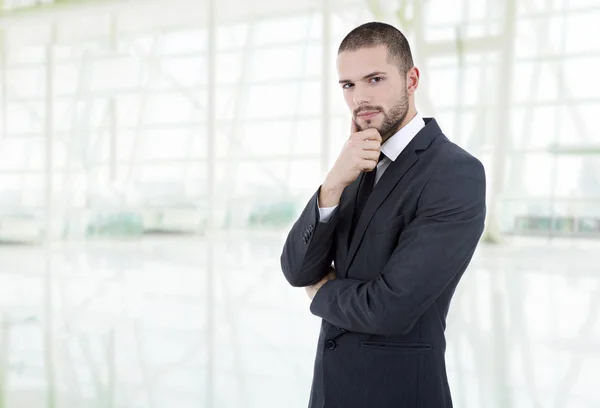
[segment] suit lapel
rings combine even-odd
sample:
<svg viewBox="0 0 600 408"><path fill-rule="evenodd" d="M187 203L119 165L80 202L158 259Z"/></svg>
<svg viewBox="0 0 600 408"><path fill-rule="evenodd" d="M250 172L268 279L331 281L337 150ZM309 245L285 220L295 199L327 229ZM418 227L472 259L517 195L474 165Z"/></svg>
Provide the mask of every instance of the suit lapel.
<svg viewBox="0 0 600 408"><path fill-rule="evenodd" d="M390 164L386 171L375 186L366 203L362 213L358 221L348 252L346 264L346 274L352 262L369 224L376 211L409 169L417 162L418 158L413 150L404 150L396 160Z"/></svg>
<svg viewBox="0 0 600 408"><path fill-rule="evenodd" d="M435 120L430 118L425 118L426 125L413 139L397 158L396 160L391 163L374 188L367 201L358 222L348 250L344 271L346 276L369 224L376 211L404 176L415 164L419 160L419 156L417 152L427 149L432 142L435 136L441 132ZM353 210L358 187L354 187L351 204ZM347 238L349 231L349 222L348 227L344 231L346 235L342 238Z"/></svg>

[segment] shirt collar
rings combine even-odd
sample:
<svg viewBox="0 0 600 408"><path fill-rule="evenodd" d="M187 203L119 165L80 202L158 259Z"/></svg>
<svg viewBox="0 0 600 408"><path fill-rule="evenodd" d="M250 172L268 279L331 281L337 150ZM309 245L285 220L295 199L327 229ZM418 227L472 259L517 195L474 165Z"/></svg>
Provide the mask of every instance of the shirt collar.
<svg viewBox="0 0 600 408"><path fill-rule="evenodd" d="M395 161L401 153L420 130L425 127L425 123L421 115L417 112L414 118L391 137L381 146L381 150L390 161Z"/></svg>

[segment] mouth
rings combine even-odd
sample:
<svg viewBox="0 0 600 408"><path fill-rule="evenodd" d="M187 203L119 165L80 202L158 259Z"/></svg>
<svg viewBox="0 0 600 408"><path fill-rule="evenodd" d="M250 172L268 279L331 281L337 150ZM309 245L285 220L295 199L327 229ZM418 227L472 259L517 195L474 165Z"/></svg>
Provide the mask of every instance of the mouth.
<svg viewBox="0 0 600 408"><path fill-rule="evenodd" d="M377 111L365 111L367 112L363 112L357 115L358 118L365 120L371 119L373 118L381 112Z"/></svg>

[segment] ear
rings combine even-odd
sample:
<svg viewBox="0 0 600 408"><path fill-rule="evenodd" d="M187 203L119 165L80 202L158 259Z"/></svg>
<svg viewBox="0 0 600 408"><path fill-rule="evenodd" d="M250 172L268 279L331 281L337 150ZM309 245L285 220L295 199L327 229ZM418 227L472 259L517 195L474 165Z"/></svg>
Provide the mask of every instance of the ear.
<svg viewBox="0 0 600 408"><path fill-rule="evenodd" d="M420 77L420 73L418 69L418 68L413 66L407 73L406 77L407 91L408 95L411 95L415 93L418 87Z"/></svg>

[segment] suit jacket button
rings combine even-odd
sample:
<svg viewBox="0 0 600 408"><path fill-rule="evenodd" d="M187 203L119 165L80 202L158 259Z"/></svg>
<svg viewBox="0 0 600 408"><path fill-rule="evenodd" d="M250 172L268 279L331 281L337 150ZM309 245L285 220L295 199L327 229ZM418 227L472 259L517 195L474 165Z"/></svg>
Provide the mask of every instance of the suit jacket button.
<svg viewBox="0 0 600 408"><path fill-rule="evenodd" d="M327 348L331 350L333 350L336 346L336 342L333 340L328 340L326 343Z"/></svg>

